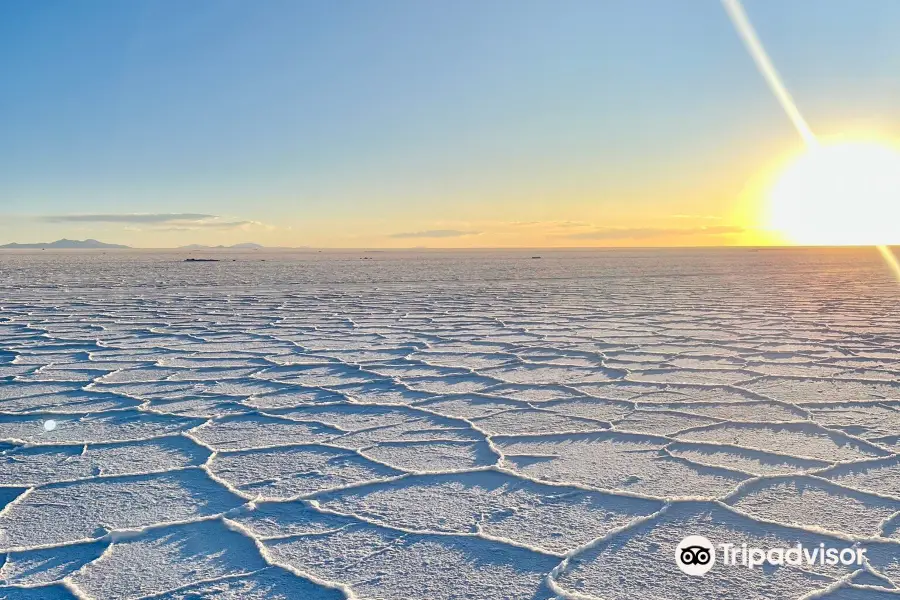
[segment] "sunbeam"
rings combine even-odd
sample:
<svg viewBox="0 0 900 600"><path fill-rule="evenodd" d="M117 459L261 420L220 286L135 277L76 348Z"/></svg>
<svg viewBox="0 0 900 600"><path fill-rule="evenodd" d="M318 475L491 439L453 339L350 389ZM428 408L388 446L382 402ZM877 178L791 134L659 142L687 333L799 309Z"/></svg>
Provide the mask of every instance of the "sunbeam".
<svg viewBox="0 0 900 600"><path fill-rule="evenodd" d="M724 7L731 21L741 38L761 74L802 138L809 145L817 145L817 139L800 112L765 50L746 14L740 0L723 0Z"/></svg>
<svg viewBox="0 0 900 600"><path fill-rule="evenodd" d="M815 135L802 115L765 50L742 5L740 0L721 0L726 12L765 81L807 146L817 148L819 143ZM814 230L820 224L811 218L816 210L815 206L804 206L799 201L793 209L803 209L804 213L793 221L802 223L802 227L808 230L811 225ZM900 265L890 248L880 243L877 247L896 279L900 282ZM844 167L838 170L838 179L844 183L855 178L849 176ZM824 200L820 194L808 199L817 205ZM785 200L781 199L779 209L785 209ZM807 238L801 242L809 243L811 238ZM825 235L836 233L825 231ZM838 228L846 228L839 223ZM867 183L872 178L865 178ZM893 204L893 198L888 201ZM870 214L863 217L870 218ZM855 237L853 243L857 243Z"/></svg>

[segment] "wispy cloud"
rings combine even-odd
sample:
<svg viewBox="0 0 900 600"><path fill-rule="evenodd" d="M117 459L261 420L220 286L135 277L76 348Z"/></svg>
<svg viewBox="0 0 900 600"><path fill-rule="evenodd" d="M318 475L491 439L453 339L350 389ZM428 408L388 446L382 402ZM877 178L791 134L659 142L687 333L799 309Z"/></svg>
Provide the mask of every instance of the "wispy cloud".
<svg viewBox="0 0 900 600"><path fill-rule="evenodd" d="M713 226L709 227L681 228L607 228L591 231L578 233L566 236L571 239L604 240L646 239L677 236L690 236L694 235L707 236L727 235L741 233L745 231L744 227L734 226Z"/></svg>
<svg viewBox="0 0 900 600"><path fill-rule="evenodd" d="M441 230L430 230L414 232L405 232L392 234L389 237L401 239L424 238L448 238L461 237L473 235L479 235L481 231L472 231L447 229Z"/></svg>
<svg viewBox="0 0 900 600"><path fill-rule="evenodd" d="M592 227L591 223L580 221L563 220L559 221L512 221L505 224L516 227L534 227L557 228L567 229L574 228Z"/></svg>
<svg viewBox="0 0 900 600"><path fill-rule="evenodd" d="M135 213L133 214L81 214L59 215L49 215L38 217L40 221L52 223L121 223L160 224L184 222L200 222L211 219L218 219L216 215L193 213Z"/></svg>
<svg viewBox="0 0 900 600"><path fill-rule="evenodd" d="M676 219L704 220L721 220L721 216L710 215L692 214L674 214L669 217Z"/></svg>
<svg viewBox="0 0 900 600"><path fill-rule="evenodd" d="M236 221L223 221L216 220L212 221L204 221L193 223L187 223L179 225L173 225L168 227L157 229L161 231L193 231L205 229L225 230L234 229L247 229L253 227L270 227L261 222L248 220Z"/></svg>
<svg viewBox="0 0 900 600"><path fill-rule="evenodd" d="M215 215L200 213L132 213L128 214L84 214L50 215L35 217L39 221L49 223L70 223L122 224L126 225L125 230L141 230L134 226L140 225L147 228L147 230L160 232L164 231L233 230L248 229L256 227L271 229L275 228L258 221L230 219Z"/></svg>

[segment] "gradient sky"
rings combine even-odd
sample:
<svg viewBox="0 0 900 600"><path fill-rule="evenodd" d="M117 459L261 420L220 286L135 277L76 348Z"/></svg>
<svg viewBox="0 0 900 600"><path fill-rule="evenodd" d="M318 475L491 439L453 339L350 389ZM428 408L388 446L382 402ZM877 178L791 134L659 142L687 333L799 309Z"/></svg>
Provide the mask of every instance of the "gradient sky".
<svg viewBox="0 0 900 600"><path fill-rule="evenodd" d="M231 1L5 0L0 8L0 243L89 237L147 247L256 241L268 245L337 247L679 245L755 243L769 239L757 222L762 191L779 165L802 149L801 141L760 77L717 0L452 0ZM900 3L895 0L746 0L745 8L811 127L820 136L869 131L885 137L900 137Z"/></svg>

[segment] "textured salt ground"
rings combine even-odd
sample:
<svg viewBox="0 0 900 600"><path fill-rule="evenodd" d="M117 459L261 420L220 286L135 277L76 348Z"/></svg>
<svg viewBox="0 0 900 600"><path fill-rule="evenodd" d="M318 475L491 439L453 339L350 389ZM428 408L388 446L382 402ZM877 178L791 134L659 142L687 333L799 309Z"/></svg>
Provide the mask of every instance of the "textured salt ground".
<svg viewBox="0 0 900 600"><path fill-rule="evenodd" d="M343 254L276 255L202 271L166 254L53 255L0 253L0 598L204 598L508 599L733 598L860 600L900 597L900 337L895 288L876 258L852 250L764 252L547 254L542 262L505 255L382 257L364 264ZM674 545L687 534L756 545L862 544L870 559L859 573L843 568L715 568L703 579L689 578L674 567Z"/></svg>
<svg viewBox="0 0 900 600"><path fill-rule="evenodd" d="M317 505L328 510L360 516L366 520L411 530L468 533L479 531L495 538L502 538L524 546L543 548L551 552L564 553L661 508L662 502L626 498L569 488L547 486L520 480L513 476L492 471L436 476L414 476L397 482L372 484L334 495L320 494L315 497Z"/></svg>
<svg viewBox="0 0 900 600"><path fill-rule="evenodd" d="M881 534L886 520L900 511L900 501L858 492L849 492L844 488L811 477L794 476L751 483L740 488L738 492L727 499L729 504L748 514L767 520L829 531L852 536L873 537Z"/></svg>

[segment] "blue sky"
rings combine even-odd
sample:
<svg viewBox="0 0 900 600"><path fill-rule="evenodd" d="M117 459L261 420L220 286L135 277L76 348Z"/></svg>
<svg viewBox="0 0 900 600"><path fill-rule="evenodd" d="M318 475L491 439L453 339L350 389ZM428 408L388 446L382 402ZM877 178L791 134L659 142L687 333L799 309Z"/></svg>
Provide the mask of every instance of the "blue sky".
<svg viewBox="0 0 900 600"><path fill-rule="evenodd" d="M534 1L530 0L381 1L91 1L7 0L0 5L0 208L0 241L44 241L58 237L92 237L144 246L257 241L270 244L330 246L442 246L738 243L753 226L755 184L801 147L800 141L756 71L717 0ZM746 0L746 10L810 124L821 135L867 130L892 138L900 131L900 2L885 0L777 2Z"/></svg>

